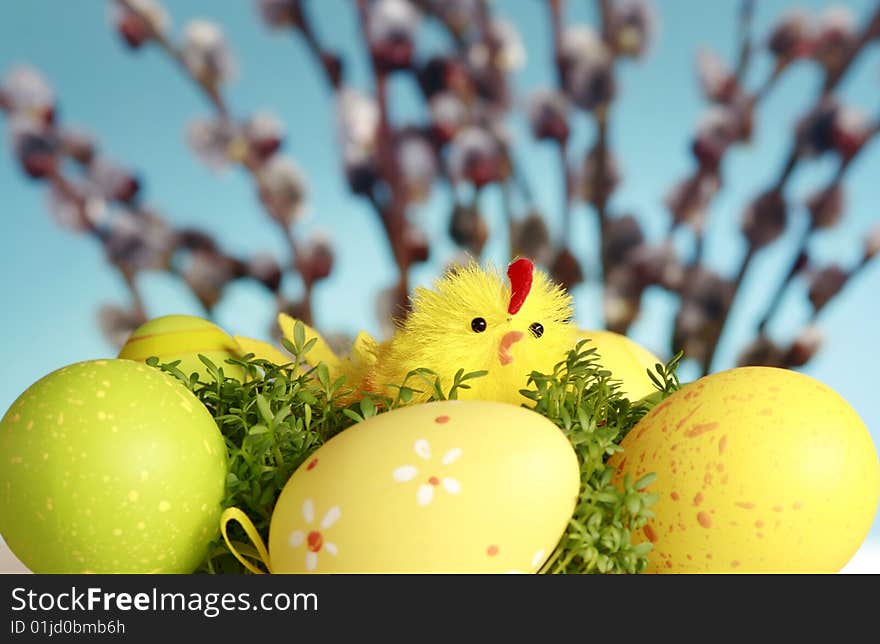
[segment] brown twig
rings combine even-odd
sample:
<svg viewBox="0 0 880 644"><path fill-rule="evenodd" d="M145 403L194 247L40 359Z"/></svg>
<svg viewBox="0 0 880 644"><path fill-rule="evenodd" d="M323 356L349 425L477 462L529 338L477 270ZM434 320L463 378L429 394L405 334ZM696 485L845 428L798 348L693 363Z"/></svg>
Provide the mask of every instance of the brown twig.
<svg viewBox="0 0 880 644"><path fill-rule="evenodd" d="M144 27L149 31L149 37L180 67L183 74L198 84L203 94L209 101L221 119L228 122L229 114L218 88L204 79L195 77L186 64L182 51L178 48L159 30L155 29L152 21L130 0L115 0L123 7L142 22Z"/></svg>
<svg viewBox="0 0 880 644"><path fill-rule="evenodd" d="M880 20L880 5L868 21L853 45L846 53L841 63L834 69L827 73L821 92L814 102L814 109L834 91L860 53L873 37L874 24ZM741 277L736 283L731 305L724 313L719 329L710 342L710 348L702 365L702 370L704 374L709 372L721 338L727 325L732 304L739 292L742 281ZM796 144L794 144L774 188L781 193L802 158ZM739 270L739 275L744 277L755 254L755 249L750 247Z"/></svg>
<svg viewBox="0 0 880 644"><path fill-rule="evenodd" d="M754 11L754 0L741 0L738 21L739 35L738 33L739 47L734 75L738 83L743 79L748 68L751 57L753 47L752 38L752 31Z"/></svg>
<svg viewBox="0 0 880 644"><path fill-rule="evenodd" d="M777 65L755 93L745 99L750 102L753 110L765 98L781 76L784 67ZM706 226L702 225L694 234L695 251L689 265L693 266L702 263L705 246L705 236ZM777 184L777 188L785 183L787 176L793 171L797 158L793 151L785 164ZM700 179L710 171L700 165L695 181L695 185L699 185ZM670 237L675 230L682 222L672 222L667 236ZM687 196L691 204L699 194L695 191Z"/></svg>
<svg viewBox="0 0 880 644"><path fill-rule="evenodd" d="M561 232L559 248L568 248L572 233L571 201L573 194L573 190L572 181L568 166L568 143L567 139L562 139L558 145L558 153L561 172L563 176L562 181L562 198L561 202L562 212L562 221Z"/></svg>
<svg viewBox="0 0 880 644"><path fill-rule="evenodd" d="M608 162L608 134L610 115L610 104L598 108L595 113L597 130L596 147L596 168L592 193L595 200L595 205L599 220L600 230L604 231L608 214L607 209L609 196L606 191L605 178ZM608 266L603 264L603 280L607 274Z"/></svg>
<svg viewBox="0 0 880 644"><path fill-rule="evenodd" d="M146 318L146 310L140 289L135 280L135 274L118 265L117 268L121 274L132 299L132 304L136 313L142 318Z"/></svg>
<svg viewBox="0 0 880 644"><path fill-rule="evenodd" d="M605 104L601 105L594 110L594 117L596 122L595 161L596 165L591 192L598 219L600 239L600 249L604 241L606 228L608 201L609 196L606 190L606 174L608 166L608 139L611 105L611 99ZM616 50L613 44L612 5L610 0L598 0L598 5L601 24L601 34L612 60L609 64L609 72L613 79L616 62ZM600 253L601 259L601 276L603 289L607 288L610 269L608 262L608 258L605 253Z"/></svg>
<svg viewBox="0 0 880 644"><path fill-rule="evenodd" d="M311 22L302 6L302 2L297 0L298 19L297 26L306 44L324 73L327 83L334 91L338 90L342 79L342 60L337 54L323 47L318 40Z"/></svg>
<svg viewBox="0 0 880 644"><path fill-rule="evenodd" d="M508 223L508 230L512 232L513 217L509 190L513 187L517 189L521 198L527 205L527 209L535 209L534 193L528 178L521 168L521 164L516 162L513 150L507 149L503 142L496 138L499 147L504 148L506 160L510 170L510 176L502 182L502 191L509 191L502 197L506 202L504 214ZM437 21L446 31L452 40L457 54L462 58L466 58L467 54L468 41L460 29L449 22L447 16L438 10L437 3L429 0L410 0L426 15ZM479 0L476 9L476 24L489 48L490 64L494 64L500 52L499 44L492 38L487 37L491 27L489 4L484 0ZM453 198L457 198L453 189Z"/></svg>
<svg viewBox="0 0 880 644"><path fill-rule="evenodd" d="M98 231L87 212L87 200L78 187L71 181L65 177L59 169L55 168L47 177L52 186L72 202L75 206L79 224L82 228L93 236L98 237ZM146 311L143 298L133 272L112 261L113 266L118 270L129 293L134 311L142 318L146 318Z"/></svg>
<svg viewBox="0 0 880 644"><path fill-rule="evenodd" d="M393 130L390 122L387 95L387 86L388 72L380 67L369 53L372 63L372 67L379 117L376 145L376 153L381 177L388 188L388 198L386 203L382 204L373 197L372 201L376 208L391 248L393 258L398 269L398 282L396 288L396 304L397 312L400 317L405 317L409 309L409 293L408 272L410 260L406 246L406 196L398 167L395 151ZM357 4L361 30L365 46L369 52L370 48L368 33L369 9L366 0L358 0Z"/></svg>
<svg viewBox="0 0 880 644"><path fill-rule="evenodd" d="M564 81L564 72L561 59L562 41L562 0L549 0L547 4L550 13L556 75L558 88L562 88Z"/></svg>
<svg viewBox="0 0 880 644"><path fill-rule="evenodd" d="M868 264L872 259L873 255L866 252L855 266L845 274L844 283L841 287L841 291L837 292L820 304L814 305L805 324L805 328L815 327L822 313L827 307L828 303L838 295L845 287L850 282L855 278L858 273L865 269ZM802 366L805 362L803 352L799 351L798 343L796 340L784 354L782 367L788 368ZM767 337L764 331L760 331L759 336L765 339ZM810 351L806 358L812 357L813 351Z"/></svg>
<svg viewBox="0 0 880 644"><path fill-rule="evenodd" d="M608 195L606 191L605 179L608 163L608 138L611 102L606 103L595 110L596 128L596 170L594 180L593 193L600 226L600 231L604 231L607 214ZM613 76L616 59L615 47L612 42L613 34L612 15L612 8L610 0L598 0L602 27L602 37L613 59L609 67ZM603 280L607 279L607 271L608 267L603 264Z"/></svg>
<svg viewBox="0 0 880 644"><path fill-rule="evenodd" d="M771 71L763 82L753 94L753 100L755 105L765 99L781 77L783 73L788 67L787 65L782 65L778 64L773 66Z"/></svg>
<svg viewBox="0 0 880 644"><path fill-rule="evenodd" d="M808 243L817 230L815 222L812 218L803 231L798 241L791 265L784 278L779 284L764 315L759 322L758 327L759 334L763 332L778 310L785 292L805 267L803 260L806 256ZM828 184L826 191L832 186L841 184L847 171L858 154L867 147L870 140L875 138L880 130L880 120L874 127L869 140L859 147L855 155L850 156L840 159L835 174Z"/></svg>
<svg viewBox="0 0 880 644"><path fill-rule="evenodd" d="M568 136L558 141L558 154L563 181L562 186L563 190L562 197L562 222L559 248L567 248L571 237L571 200L573 196L573 188L568 165ZM550 12L557 86L560 91L564 91L564 71L562 61L562 0L549 0L548 7Z"/></svg>
<svg viewBox="0 0 880 644"><path fill-rule="evenodd" d="M212 106L221 123L228 124L232 121L231 113L218 85L198 76L187 66L183 51L172 43L161 31L154 28L151 20L130 0L117 0L124 8L139 18L149 31L150 38L156 43L165 54L175 62L183 75L197 86ZM266 199L261 198L261 204L271 219L277 223L282 230L289 252L288 268L297 269L297 246L292 232L281 217L270 208ZM260 195L266 194L266 185L260 165L245 157L239 164L251 175ZM313 319L311 299L310 295L311 289L307 287L303 301L303 316L308 322ZM302 32L308 36L309 30L304 28Z"/></svg>
<svg viewBox="0 0 880 644"><path fill-rule="evenodd" d="M515 246L515 222L513 214L512 189L510 180L505 180L501 185L502 210L508 237L508 257L513 258L516 251Z"/></svg>
<svg viewBox="0 0 880 644"><path fill-rule="evenodd" d="M861 51L876 37L876 32L880 23L880 2L872 15L868 20L856 39L840 63L826 75L823 86L822 93L823 97L831 94L849 70Z"/></svg>
<svg viewBox="0 0 880 644"><path fill-rule="evenodd" d="M333 54L325 50L321 49L311 29L305 30L304 28L303 32L306 42L313 53L319 61L321 68L324 72L328 85L337 90L341 79L341 67L338 69L334 69L333 64L334 58L330 58Z"/></svg>
<svg viewBox="0 0 880 644"><path fill-rule="evenodd" d="M735 82L737 87L741 85L749 69L753 47L753 34L754 0L741 0L738 15L738 50L734 75ZM767 95L781 75L782 68L777 65L755 93L750 96L746 96L743 100L751 104L751 110ZM695 232L695 251L690 265L702 264L703 259L703 252L705 248L705 225ZM706 171L703 167L699 167L697 183Z"/></svg>
<svg viewBox="0 0 880 644"><path fill-rule="evenodd" d="M67 198L71 200L76 206L77 219L81 228L93 234L96 234L96 228L87 213L86 206L86 200L74 183L67 179L62 173L56 166L47 178L52 186Z"/></svg>
<svg viewBox="0 0 880 644"><path fill-rule="evenodd" d="M415 6L417 6L422 13L436 20L445 29L455 45L459 53L463 53L466 48L466 42L462 35L446 18L442 13L438 11L435 2L431 0L411 0Z"/></svg>

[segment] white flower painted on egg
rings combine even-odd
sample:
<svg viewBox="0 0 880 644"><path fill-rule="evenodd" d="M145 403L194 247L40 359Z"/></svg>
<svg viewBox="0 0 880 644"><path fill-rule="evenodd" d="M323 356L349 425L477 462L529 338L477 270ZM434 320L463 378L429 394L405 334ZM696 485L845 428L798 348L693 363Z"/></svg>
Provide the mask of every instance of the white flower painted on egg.
<svg viewBox="0 0 880 644"><path fill-rule="evenodd" d="M310 572L316 570L319 562L318 557L319 553L324 552L334 556L338 555L338 549L335 543L326 541L324 533L341 518L341 510L338 505L334 505L326 512L319 525L319 529L310 529L315 519L314 501L310 498L304 501L302 508L302 514L307 528L302 530L295 530L289 535L288 543L293 549L305 545L306 549L305 560L305 569Z"/></svg>
<svg viewBox="0 0 880 644"><path fill-rule="evenodd" d="M440 477L435 474L435 467L430 462L432 458L432 451L429 442L423 438L419 438L414 445L414 451L419 458L426 462L424 466L427 476L421 475L421 482L416 491L416 501L419 506L427 506L434 500L437 489L441 488L449 494L456 495L461 492L461 486L458 480L452 477ZM403 483L414 480L421 474L418 466L407 464L394 469L391 475L396 482ZM462 454L462 449L456 447L447 451L439 461L443 467L451 465L459 459Z"/></svg>

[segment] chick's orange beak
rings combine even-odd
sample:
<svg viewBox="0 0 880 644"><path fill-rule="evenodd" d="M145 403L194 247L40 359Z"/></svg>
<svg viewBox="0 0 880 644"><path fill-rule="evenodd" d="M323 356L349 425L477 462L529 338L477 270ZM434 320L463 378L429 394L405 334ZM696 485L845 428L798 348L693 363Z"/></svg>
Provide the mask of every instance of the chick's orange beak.
<svg viewBox="0 0 880 644"><path fill-rule="evenodd" d="M513 358L509 352L511 346L523 338L523 333L519 331L508 331L502 338L499 345L498 354L499 360L502 366L505 366L513 362Z"/></svg>

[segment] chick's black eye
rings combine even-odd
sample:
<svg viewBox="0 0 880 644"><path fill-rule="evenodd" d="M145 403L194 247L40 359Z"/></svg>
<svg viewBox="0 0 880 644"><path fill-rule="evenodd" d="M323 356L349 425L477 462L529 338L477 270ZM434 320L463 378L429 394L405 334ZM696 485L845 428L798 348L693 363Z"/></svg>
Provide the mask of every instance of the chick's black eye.
<svg viewBox="0 0 880 644"><path fill-rule="evenodd" d="M471 322L471 327L474 332L479 333L485 331L487 327L487 323L485 319L481 317L475 317Z"/></svg>
<svg viewBox="0 0 880 644"><path fill-rule="evenodd" d="M544 331L542 324L535 322L530 325L529 329L535 338L539 338L543 335Z"/></svg>

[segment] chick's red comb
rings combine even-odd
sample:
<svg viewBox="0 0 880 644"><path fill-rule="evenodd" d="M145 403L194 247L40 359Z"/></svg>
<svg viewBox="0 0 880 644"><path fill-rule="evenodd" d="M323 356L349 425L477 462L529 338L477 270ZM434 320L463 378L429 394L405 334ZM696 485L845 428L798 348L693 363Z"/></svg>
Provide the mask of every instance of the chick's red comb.
<svg viewBox="0 0 880 644"><path fill-rule="evenodd" d="M514 314L519 311L526 299L532 286L534 265L531 261L525 258L520 258L510 263L507 270L507 275L511 283L511 295L508 308L509 314Z"/></svg>

